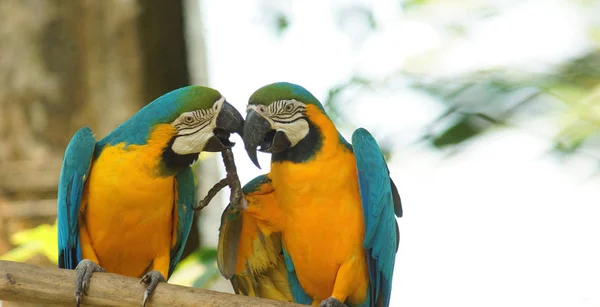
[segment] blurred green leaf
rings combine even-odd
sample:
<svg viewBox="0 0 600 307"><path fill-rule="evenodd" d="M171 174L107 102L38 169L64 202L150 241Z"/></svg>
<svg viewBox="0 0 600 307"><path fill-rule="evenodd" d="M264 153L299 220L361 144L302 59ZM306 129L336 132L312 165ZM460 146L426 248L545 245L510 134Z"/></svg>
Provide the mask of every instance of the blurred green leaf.
<svg viewBox="0 0 600 307"><path fill-rule="evenodd" d="M580 148L583 143L583 140L579 139L580 140L572 139L566 139L568 140L555 142L554 149L556 151L563 154L571 154L575 152L578 148Z"/></svg>
<svg viewBox="0 0 600 307"><path fill-rule="evenodd" d="M587 95L587 91L580 87L567 84L560 84L556 86L548 89L548 93L554 95L558 98L565 102L570 103L574 103L582 99Z"/></svg>
<svg viewBox="0 0 600 307"><path fill-rule="evenodd" d="M355 6L348 7L342 10L340 14L339 18L346 19L352 15L354 15L358 17L367 25L370 30L375 30L377 27L377 22L374 15L373 11L368 7L364 6L354 5Z"/></svg>
<svg viewBox="0 0 600 307"><path fill-rule="evenodd" d="M446 26L446 30L450 33L451 33L457 36L465 36L467 33L467 29L464 25L456 23L454 23Z"/></svg>
<svg viewBox="0 0 600 307"><path fill-rule="evenodd" d="M483 132L481 126L476 124L473 119L469 116L464 116L464 117L444 131L440 135L433 137L432 141L432 145L438 148L445 147L451 145L456 145L465 141Z"/></svg>
<svg viewBox="0 0 600 307"><path fill-rule="evenodd" d="M169 281L170 283L187 286L191 286L201 288L208 288L219 278L220 274L216 263L217 255L217 250L213 248L208 248L204 247L197 250L181 261L175 270Z"/></svg>
<svg viewBox="0 0 600 307"><path fill-rule="evenodd" d="M220 272L216 264L216 262L213 262L212 265L207 265L207 270L202 274L193 282L192 286L198 288L207 288L211 286L219 277L220 275L221 277Z"/></svg>
<svg viewBox="0 0 600 307"><path fill-rule="evenodd" d="M17 247L0 256L0 260L6 260L10 261L23 262L39 254L45 255L48 259L54 263L58 263L58 249L57 226L57 220L53 225L43 224L31 229L23 230L16 233L11 236L11 243L17 246Z"/></svg>
<svg viewBox="0 0 600 307"><path fill-rule="evenodd" d="M402 0L401 2L400 0L401 6L405 9L411 9L416 8L420 6L422 6L428 3L430 1L426 0Z"/></svg>
<svg viewBox="0 0 600 307"><path fill-rule="evenodd" d="M600 84L600 27L593 22L585 21L588 27L589 49L571 58L561 58L561 63L549 63L538 70L528 71L528 65L499 67L490 64L488 69L432 80L430 76L412 75L406 71L424 71L418 64L431 68L432 52L425 52L423 57L415 56L400 70L372 79L359 74L331 88L324 103L326 112L341 130L355 127L344 115L345 106L366 92L373 91L380 92L384 89L392 91L399 86L419 91L436 99L448 110L428 125L437 129L426 129L424 138L436 148L457 146L495 127L508 127L517 128L529 119L548 125L555 125L549 130L558 133L546 136L554 142L555 151L570 154L583 151L590 146L598 146L598 142L587 141L600 134L600 94L598 89ZM466 40L473 39L467 35L485 19L504 14L509 7L485 2L461 1L403 0L398 2L401 10L419 16L432 18L420 21L435 26L445 26L443 35L458 36ZM341 14L358 14L375 30L381 22L370 8L341 6ZM446 6L465 9L469 14L455 14L469 18L446 19L439 16L439 11ZM277 13L275 17L277 27L281 33L290 26L288 16ZM593 6L595 2L590 0L579 0L577 4ZM350 27L358 31L364 31L363 27ZM417 62L416 66L411 69L409 63ZM437 52L446 52L443 48ZM528 129L527 124L522 127Z"/></svg>
<svg viewBox="0 0 600 307"><path fill-rule="evenodd" d="M277 12L274 16L274 22L276 34L279 36L283 35L285 31L289 28L290 24L290 23L289 19L287 15L281 12Z"/></svg>
<svg viewBox="0 0 600 307"><path fill-rule="evenodd" d="M588 34L593 43L597 45L596 46L600 47L600 27L592 27L588 32Z"/></svg>
<svg viewBox="0 0 600 307"><path fill-rule="evenodd" d="M374 15L373 11L369 9L364 9L365 14L369 25L372 30L376 29L377 27L377 22Z"/></svg>

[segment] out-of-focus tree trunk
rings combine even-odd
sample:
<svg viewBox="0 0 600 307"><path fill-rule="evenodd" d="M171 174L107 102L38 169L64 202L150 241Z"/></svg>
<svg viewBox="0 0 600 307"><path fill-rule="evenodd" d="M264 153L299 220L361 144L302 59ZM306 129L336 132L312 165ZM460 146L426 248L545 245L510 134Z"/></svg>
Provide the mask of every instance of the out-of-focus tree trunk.
<svg viewBox="0 0 600 307"><path fill-rule="evenodd" d="M55 215L47 214L53 210L41 210L37 216L19 218L8 216L10 205L16 200L54 200L64 150L74 132L85 125L91 127L98 140L147 103L168 91L189 84L182 1L107 0L103 1L86 0L78 1L46 0L0 0L0 253L7 251L10 233L43 222L53 223ZM190 244L198 246L198 234L190 238Z"/></svg>

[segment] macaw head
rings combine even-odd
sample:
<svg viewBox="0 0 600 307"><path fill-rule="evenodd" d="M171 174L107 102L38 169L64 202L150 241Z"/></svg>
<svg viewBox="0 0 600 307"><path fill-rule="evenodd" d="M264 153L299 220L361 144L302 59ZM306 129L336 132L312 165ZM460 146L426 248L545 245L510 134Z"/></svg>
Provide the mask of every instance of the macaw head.
<svg viewBox="0 0 600 307"><path fill-rule="evenodd" d="M228 140L231 133L242 134L244 120L240 113L217 91L208 87L196 86L188 86L174 90L163 95L151 102L114 130L99 142L100 146L107 143L114 145L119 143L143 145L147 143L152 132L161 125L170 125L169 134L164 136L169 138L163 154L167 160L178 160L184 164L193 162L200 152L205 151L215 152L235 145Z"/></svg>
<svg viewBox="0 0 600 307"><path fill-rule="evenodd" d="M230 133L237 133L241 135L244 121L242 115L217 91L208 87L196 86L191 86L176 90L165 95L162 97L172 98L171 105L171 115L166 121L175 128L175 133L170 143L170 149L177 155L184 155L197 154L203 151L217 152L235 145L229 139Z"/></svg>
<svg viewBox="0 0 600 307"><path fill-rule="evenodd" d="M283 82L279 82L262 87L254 92L249 99L246 119L243 131L243 138L246 150L250 158L256 166L260 168L257 158L257 150L278 155L289 156L314 152L322 140L319 130L319 126L310 114L319 114L326 117L322 104L308 91L299 85ZM298 152L294 153L295 148Z"/></svg>

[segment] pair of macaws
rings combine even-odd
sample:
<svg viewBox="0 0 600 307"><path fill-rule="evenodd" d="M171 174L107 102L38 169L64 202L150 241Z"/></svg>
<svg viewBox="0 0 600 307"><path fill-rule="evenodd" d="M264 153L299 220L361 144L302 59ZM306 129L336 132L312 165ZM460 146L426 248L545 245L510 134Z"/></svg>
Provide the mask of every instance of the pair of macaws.
<svg viewBox="0 0 600 307"><path fill-rule="evenodd" d="M89 128L82 128L74 135L66 150L58 191L59 267L77 270L75 299L79 306L93 272L106 271L141 278L148 286L142 301L143 306L158 283L166 281L179 261L191 227L196 200L194 174L190 166L201 151L220 151L235 145L228 140L231 133L241 134L248 154L258 167L256 149L272 154L271 173L254 178L243 189L249 207L241 211L229 205L223 214L219 238L218 265L223 275L230 280L236 293L246 295L324 306L389 306L392 276L399 237L395 216L402 216L400 199L380 149L371 135L364 128L354 131L351 146L341 136L317 99L301 86L283 82L268 85L258 90L250 97L246 122L218 91L206 87L190 86L167 93L146 106L100 141L95 140Z"/></svg>

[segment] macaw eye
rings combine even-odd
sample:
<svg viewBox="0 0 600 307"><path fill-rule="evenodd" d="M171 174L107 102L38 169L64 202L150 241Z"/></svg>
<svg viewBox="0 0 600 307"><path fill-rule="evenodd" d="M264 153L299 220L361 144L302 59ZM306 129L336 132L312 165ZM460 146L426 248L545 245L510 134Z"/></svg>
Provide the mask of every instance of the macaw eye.
<svg viewBox="0 0 600 307"><path fill-rule="evenodd" d="M293 110L293 106L292 104L288 104L285 106L285 110L288 112L291 112Z"/></svg>
<svg viewBox="0 0 600 307"><path fill-rule="evenodd" d="M266 110L265 106L261 105L258 106L258 111L262 113L264 113Z"/></svg>
<svg viewBox="0 0 600 307"><path fill-rule="evenodd" d="M194 122L194 117L190 115L188 115L183 118L184 122L184 123L189 124L190 124Z"/></svg>
<svg viewBox="0 0 600 307"><path fill-rule="evenodd" d="M218 110L218 106L219 107L217 103L215 103L213 107L215 111Z"/></svg>

